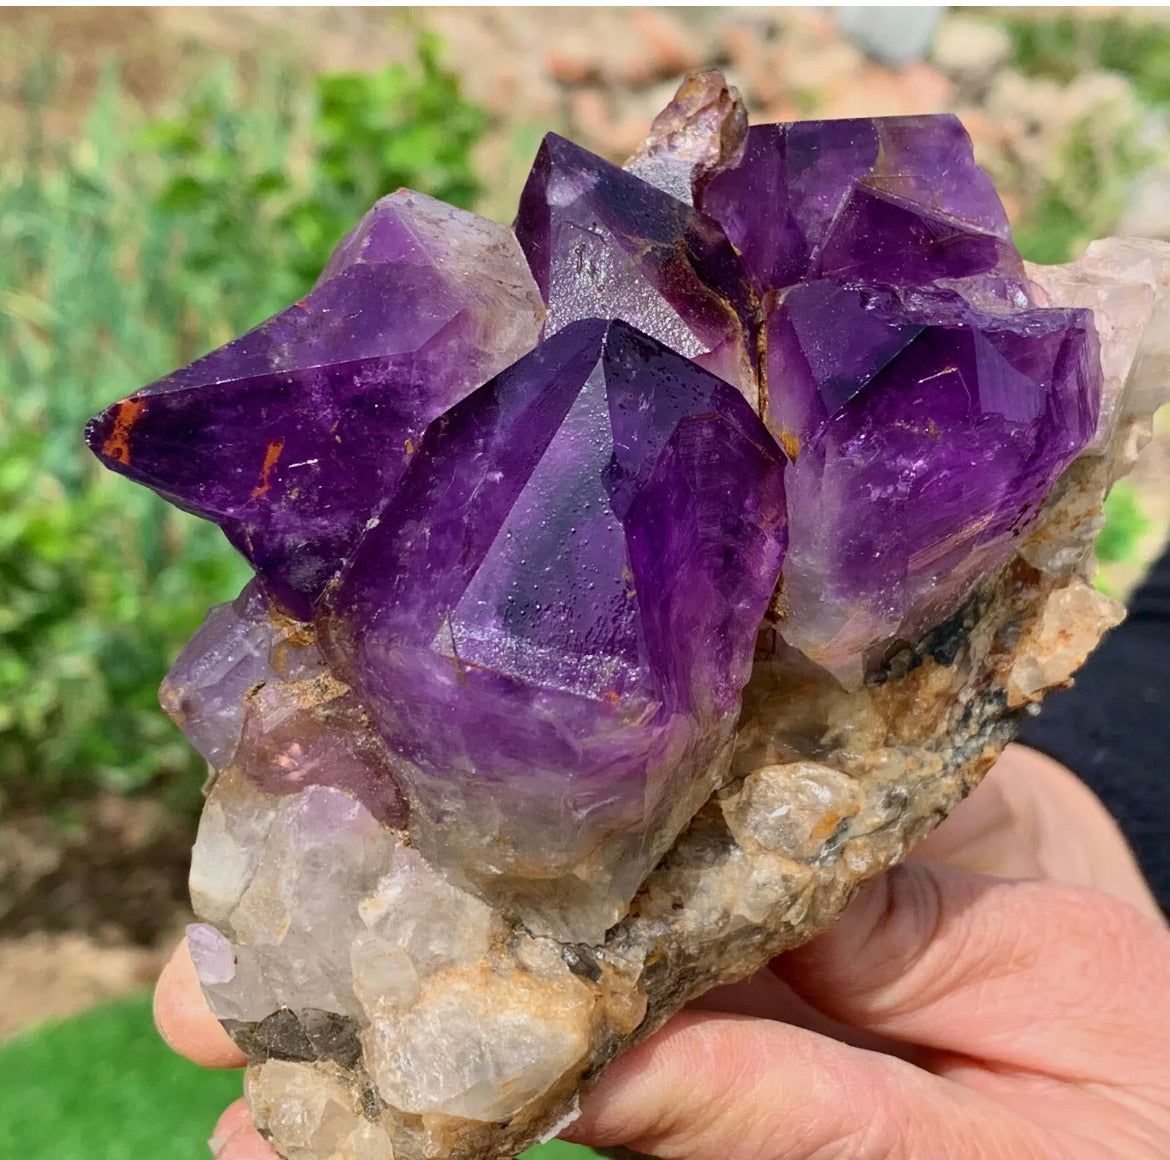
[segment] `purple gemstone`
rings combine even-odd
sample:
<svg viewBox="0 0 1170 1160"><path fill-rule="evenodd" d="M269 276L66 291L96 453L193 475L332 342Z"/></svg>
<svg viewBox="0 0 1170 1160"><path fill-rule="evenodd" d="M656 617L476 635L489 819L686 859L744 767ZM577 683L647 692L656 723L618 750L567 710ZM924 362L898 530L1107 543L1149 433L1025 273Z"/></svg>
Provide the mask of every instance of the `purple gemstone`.
<svg viewBox="0 0 1170 1160"><path fill-rule="evenodd" d="M332 611L326 633L339 667L351 674L425 817L453 819L479 833L476 847L457 851L466 862L507 856L541 876L573 866L608 832L647 833L692 781L710 776L713 738L725 738L750 669L755 634L780 571L784 548L783 456L738 391L623 323L587 320L570 324L430 427L392 505L365 537L327 603Z"/></svg>
<svg viewBox="0 0 1170 1160"><path fill-rule="evenodd" d="M592 317L618 318L627 322L736 385L755 403L754 340L750 329L755 307L738 257L720 228L682 201L555 134L546 135L520 199L516 232L549 311L544 335L552 335L572 321Z"/></svg>
<svg viewBox="0 0 1170 1160"><path fill-rule="evenodd" d="M108 409L86 431L90 446L108 466L154 488L175 504L216 521L259 572L267 588L288 610L302 619L402 473L412 444L431 420L536 343L543 310L516 243L507 229L407 190L381 200L342 243L317 288L304 299L247 334Z"/></svg>
<svg viewBox="0 0 1170 1160"><path fill-rule="evenodd" d="M214 606L177 658L160 687L160 703L211 767L220 772L234 759L243 729L246 699L256 687L277 677L269 656L279 633L267 615L267 602L255 581L249 583L234 602Z"/></svg>
<svg viewBox="0 0 1170 1160"><path fill-rule="evenodd" d="M1015 536L1032 516L1057 476L1088 443L1096 427L1101 383L1097 345L1089 311L1027 310L1001 316L981 313L952 292L880 292L824 281L793 288L768 319L769 424L794 457L787 479L790 545L784 577L788 613L782 636L849 684L861 678L864 661L897 636L912 642L953 610L975 581L1007 558Z"/></svg>
<svg viewBox="0 0 1170 1160"><path fill-rule="evenodd" d="M760 294L808 279L833 276L864 282L910 285L996 273L1002 277L1022 279L1023 273L1003 208L988 177L975 164L968 135L956 117L945 115L803 122L757 126L749 129L743 155L696 190L696 207L719 222L740 254L754 286Z"/></svg>

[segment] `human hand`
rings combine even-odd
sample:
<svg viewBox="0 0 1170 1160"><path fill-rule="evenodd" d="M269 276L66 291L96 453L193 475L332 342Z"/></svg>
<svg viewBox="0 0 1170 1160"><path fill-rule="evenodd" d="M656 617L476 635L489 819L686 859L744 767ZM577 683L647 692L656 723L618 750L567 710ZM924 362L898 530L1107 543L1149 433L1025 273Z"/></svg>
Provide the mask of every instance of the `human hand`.
<svg viewBox="0 0 1170 1160"><path fill-rule="evenodd" d="M978 791L916 851L916 859L865 887L835 928L740 984L710 992L649 1040L612 1063L565 1137L602 1146L623 1144L674 1160L996 1160L1089 1160L1098 1156L1165 1157L1170 1125L1170 938L1118 830L1092 794L1066 771L1036 754L1012 747ZM155 1008L161 1031L176 1049L209 1066L239 1066L244 1059L206 1009L183 946L159 983ZM256 1133L240 1100L216 1125L220 1160L270 1160L276 1154ZM972 868L1014 876L1000 879L969 873Z"/></svg>

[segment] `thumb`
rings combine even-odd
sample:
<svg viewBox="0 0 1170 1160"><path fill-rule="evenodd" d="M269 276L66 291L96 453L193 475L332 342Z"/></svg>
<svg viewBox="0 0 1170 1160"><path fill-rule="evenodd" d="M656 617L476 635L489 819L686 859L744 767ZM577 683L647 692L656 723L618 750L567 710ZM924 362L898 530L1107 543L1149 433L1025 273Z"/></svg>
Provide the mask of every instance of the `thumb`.
<svg viewBox="0 0 1170 1160"><path fill-rule="evenodd" d="M1129 904L1092 890L1039 881L990 878L936 865L906 862L867 885L835 928L773 962L773 969L808 1003L845 1024L924 1047L1081 1082L1162 1086L1151 1061L1163 1059L1170 1032L1170 931Z"/></svg>

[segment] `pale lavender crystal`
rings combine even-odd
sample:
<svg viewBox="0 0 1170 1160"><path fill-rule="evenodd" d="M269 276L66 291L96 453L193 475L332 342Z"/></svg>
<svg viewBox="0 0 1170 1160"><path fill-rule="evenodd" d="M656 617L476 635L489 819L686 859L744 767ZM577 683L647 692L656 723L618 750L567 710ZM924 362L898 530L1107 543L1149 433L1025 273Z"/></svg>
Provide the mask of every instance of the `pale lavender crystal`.
<svg viewBox="0 0 1170 1160"><path fill-rule="evenodd" d="M737 254L718 225L673 196L555 134L546 135L520 199L516 232L548 308L547 337L574 320L592 317L620 318L736 385L755 403L754 301Z"/></svg>
<svg viewBox="0 0 1170 1160"><path fill-rule="evenodd" d="M222 771L234 757L243 729L246 697L259 685L276 678L269 656L277 634L267 615L266 602L255 581L251 582L235 601L214 607L173 664L159 691L162 705L213 769Z"/></svg>
<svg viewBox="0 0 1170 1160"><path fill-rule="evenodd" d="M605 839L618 851L629 838L634 850L623 864L598 873L603 896L620 870L627 897L684 820L720 777L759 623L781 567L784 545L783 456L735 390L625 324L589 320L568 326L444 416L428 432L394 502L367 534L329 601L326 634L338 668L349 673L394 755L413 802L412 831L430 857L483 885L495 878L569 878Z"/></svg>
<svg viewBox="0 0 1170 1160"><path fill-rule="evenodd" d="M906 286L990 274L1023 279L1022 265L1012 240L1005 212L989 178L975 164L968 135L957 118L948 115L920 116L787 123L751 127L741 157L696 189L696 207L719 222L743 258L748 275L759 293L822 276Z"/></svg>
<svg viewBox="0 0 1170 1160"><path fill-rule="evenodd" d="M258 788L277 795L295 794L312 785L329 785L348 792L385 824L402 825L407 813L384 746L369 726L365 708L349 688L331 674L310 627L280 614L252 581L234 602L214 608L166 676L159 694L163 707L218 774L234 762Z"/></svg>
<svg viewBox="0 0 1170 1160"><path fill-rule="evenodd" d="M353 943L363 925L357 903L375 889L399 845L399 835L378 822L360 803L338 788L316 785L277 799L254 790L233 769L217 785L201 824L192 864L191 891L199 912L217 927L190 927L192 958L215 1012L222 1019L257 1021L282 1007L358 1016L361 1010L354 989L351 961Z"/></svg>
<svg viewBox="0 0 1170 1160"><path fill-rule="evenodd" d="M91 423L86 438L106 465L153 488L184 508L214 520L260 572L265 586L292 614L307 618L321 590L401 475L414 440L433 418L535 344L543 311L536 290L509 230L405 189L380 201L344 241L312 293L254 330L110 408Z"/></svg>

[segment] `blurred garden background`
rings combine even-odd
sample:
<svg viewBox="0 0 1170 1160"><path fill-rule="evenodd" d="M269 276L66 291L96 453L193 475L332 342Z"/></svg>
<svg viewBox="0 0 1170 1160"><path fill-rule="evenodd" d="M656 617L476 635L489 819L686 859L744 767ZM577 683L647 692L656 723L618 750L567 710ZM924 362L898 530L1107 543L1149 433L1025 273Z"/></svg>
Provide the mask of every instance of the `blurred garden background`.
<svg viewBox="0 0 1170 1160"><path fill-rule="evenodd" d="M756 121L956 110L1001 191L1025 257L1043 263L1073 258L1093 236L1118 233L1170 238L1170 13L1155 9L919 9L917 25L892 36L862 10L729 8L234 9L0 9L0 1075L0 1154L25 1160L200 1155L217 1107L239 1089L238 1076L198 1076L152 1038L144 992L186 920L185 874L204 770L157 705L158 681L210 605L234 596L246 571L218 532L96 466L80 443L85 418L119 397L252 326L306 291L336 240L377 197L403 184L507 222L542 133L552 128L617 161L631 152L685 70L718 65L741 90ZM1114 491L1100 547L1103 587L1124 597L1164 541L1170 522L1170 428L1163 422L1133 478ZM45 1126L63 1119L73 1126L63 1139Z"/></svg>

